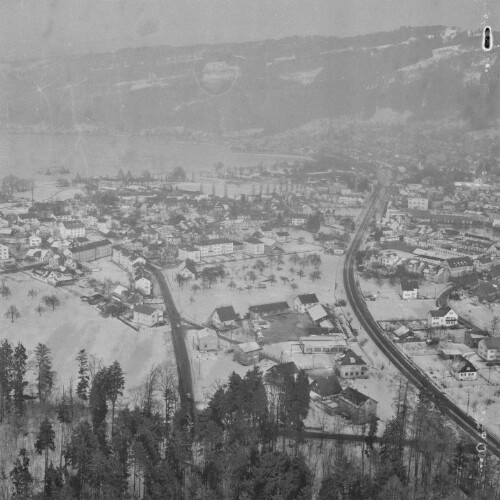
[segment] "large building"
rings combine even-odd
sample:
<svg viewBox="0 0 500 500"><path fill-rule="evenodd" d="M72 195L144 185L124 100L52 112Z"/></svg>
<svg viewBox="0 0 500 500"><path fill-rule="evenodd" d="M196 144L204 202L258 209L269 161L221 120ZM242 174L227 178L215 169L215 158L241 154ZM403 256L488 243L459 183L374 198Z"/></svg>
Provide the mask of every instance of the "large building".
<svg viewBox="0 0 500 500"><path fill-rule="evenodd" d="M265 246L264 242L256 238L249 238L244 240L244 251L252 255L261 255L265 253Z"/></svg>
<svg viewBox="0 0 500 500"><path fill-rule="evenodd" d="M457 277L464 276L473 272L474 270L474 265L473 260L469 257L453 257L455 258L446 259L443 265L448 269L449 269L450 277Z"/></svg>
<svg viewBox="0 0 500 500"><path fill-rule="evenodd" d="M190 247L184 246L186 247L179 247L178 252L178 258L181 260L190 260L194 262L200 262L201 258L201 254L200 249L198 249L194 247Z"/></svg>
<svg viewBox="0 0 500 500"><path fill-rule="evenodd" d="M427 198L419 197L409 197L408 200L408 209L411 210L428 210L429 202Z"/></svg>
<svg viewBox="0 0 500 500"><path fill-rule="evenodd" d="M80 221L64 221L59 224L59 231L62 239L72 239L80 237L85 237L85 228L84 224Z"/></svg>
<svg viewBox="0 0 500 500"><path fill-rule="evenodd" d="M217 239L205 241L196 245L196 246L200 251L200 258L221 255L228 255L234 253L233 242L227 239L221 238L222 239Z"/></svg>
<svg viewBox="0 0 500 500"><path fill-rule="evenodd" d="M106 239L71 247L66 251L72 259L83 262L89 262L100 258L107 257L112 255L112 245L110 241Z"/></svg>

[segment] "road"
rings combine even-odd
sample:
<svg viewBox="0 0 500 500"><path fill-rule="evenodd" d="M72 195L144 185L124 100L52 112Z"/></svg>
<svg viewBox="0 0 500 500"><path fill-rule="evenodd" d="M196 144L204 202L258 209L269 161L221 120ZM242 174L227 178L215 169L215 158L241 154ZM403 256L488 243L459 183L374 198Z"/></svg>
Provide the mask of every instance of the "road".
<svg viewBox="0 0 500 500"><path fill-rule="evenodd" d="M163 274L160 269L149 263L145 266L157 279L165 303L166 309L171 325L174 353L178 370L179 384L179 392L182 405L187 408L193 417L194 407L192 396L194 394L190 362L185 341L183 328L181 325L181 317L173 300L170 289Z"/></svg>
<svg viewBox="0 0 500 500"><path fill-rule="evenodd" d="M491 453L500 458L500 438L488 431L486 437L478 432L479 424L445 395L428 377L389 340L371 315L357 287L355 272L355 257L362 244L368 225L375 212L383 203L386 196L386 186L377 186L374 195L370 201L365 216L361 222L346 254L343 272L343 278L346 295L352 309L360 323L377 347L409 381L419 389L425 390L434 397L435 402L442 412L453 421L474 440L478 442L484 442Z"/></svg>

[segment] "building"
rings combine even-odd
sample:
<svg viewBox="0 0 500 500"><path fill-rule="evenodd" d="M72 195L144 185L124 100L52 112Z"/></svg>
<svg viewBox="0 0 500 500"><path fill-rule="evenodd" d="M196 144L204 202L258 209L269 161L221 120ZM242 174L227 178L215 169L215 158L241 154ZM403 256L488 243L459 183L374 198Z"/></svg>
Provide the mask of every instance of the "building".
<svg viewBox="0 0 500 500"><path fill-rule="evenodd" d="M422 210L427 211L429 206L429 201L427 198L419 197L408 197L408 209L411 210Z"/></svg>
<svg viewBox="0 0 500 500"><path fill-rule="evenodd" d="M355 378L367 378L369 374L368 366L366 364L364 360L350 349L345 352L342 358L336 361L336 371L342 379Z"/></svg>
<svg viewBox="0 0 500 500"><path fill-rule="evenodd" d="M244 251L252 255L261 255L265 253L265 243L260 240L256 238L248 238L244 240Z"/></svg>
<svg viewBox="0 0 500 500"><path fill-rule="evenodd" d="M260 352L262 349L257 342L246 342L248 343L236 344L234 347L234 360L241 364L245 366L258 363L260 358Z"/></svg>
<svg viewBox="0 0 500 500"><path fill-rule="evenodd" d="M218 337L215 331L209 328L204 328L197 332L197 347L199 351L212 351L217 350L219 346L219 342Z"/></svg>
<svg viewBox="0 0 500 500"><path fill-rule="evenodd" d="M150 307L146 305L137 305L134 310L133 321L139 324L144 326L151 327L157 324L163 318L163 314L161 310Z"/></svg>
<svg viewBox="0 0 500 500"><path fill-rule="evenodd" d="M0 245L0 260L8 260L9 258L9 247L5 245L1 244Z"/></svg>
<svg viewBox="0 0 500 500"><path fill-rule="evenodd" d="M331 396L336 395L342 392L342 388L340 383L337 377L333 374L328 376L320 376L314 377L309 386L310 391L313 393L312 397L326 398Z"/></svg>
<svg viewBox="0 0 500 500"><path fill-rule="evenodd" d="M216 308L210 317L211 320L214 325L219 328L223 327L232 326L240 319L238 313L237 315L233 307L234 306L226 306L222 307Z"/></svg>
<svg viewBox="0 0 500 500"><path fill-rule="evenodd" d="M30 248L33 248L40 247L42 243L42 239L40 236L36 235L31 235L29 238L29 244Z"/></svg>
<svg viewBox="0 0 500 500"><path fill-rule="evenodd" d="M401 296L403 300L418 299L418 292L419 288L418 281L406 278L401 278Z"/></svg>
<svg viewBox="0 0 500 500"><path fill-rule="evenodd" d="M177 271L176 274L182 278L185 279L196 279L197 275L197 273L196 266L194 262L190 260L187 260L183 262L177 267Z"/></svg>
<svg viewBox="0 0 500 500"><path fill-rule="evenodd" d="M468 347L477 349L480 341L484 339L489 337L489 336L488 332L484 331L477 331L469 330L465 332L464 338L464 342Z"/></svg>
<svg viewBox="0 0 500 500"><path fill-rule="evenodd" d="M70 247L67 251L68 256L75 260L83 262L87 262L102 258L112 256L112 245L110 241L106 239L75 246Z"/></svg>
<svg viewBox="0 0 500 500"><path fill-rule="evenodd" d="M304 295L299 295L295 298L294 305L294 309L302 314L304 314L308 308L315 304L320 304L316 294L302 294Z"/></svg>
<svg viewBox="0 0 500 500"><path fill-rule="evenodd" d="M276 315L285 313L290 311L290 308L287 302L275 302L277 303L262 304L249 307L250 318L255 319L259 317L263 317Z"/></svg>
<svg viewBox="0 0 500 500"><path fill-rule="evenodd" d="M337 399L338 408L339 412L349 418L355 424L362 424L371 422L377 418L377 402L369 397L350 387L348 387L341 392Z"/></svg>
<svg viewBox="0 0 500 500"><path fill-rule="evenodd" d="M209 240L198 244L196 246L200 251L200 258L215 256L220 255L228 255L233 253L234 251L233 241L224 238L220 239Z"/></svg>
<svg viewBox="0 0 500 500"><path fill-rule="evenodd" d="M294 378L299 371L299 369L293 361L275 365L267 370L265 374L264 379L268 384L273 385L279 387L283 387L285 381L285 377L289 376Z"/></svg>
<svg viewBox="0 0 500 500"><path fill-rule="evenodd" d="M291 225L294 226L302 226L306 224L308 219L309 218L305 215L303 215L295 214L291 216L290 221Z"/></svg>
<svg viewBox="0 0 500 500"><path fill-rule="evenodd" d="M85 228L84 224L80 221L64 221L59 224L59 231L62 239L71 239L79 237L85 237Z"/></svg>
<svg viewBox="0 0 500 500"><path fill-rule="evenodd" d="M278 231L280 232L276 232L275 238L278 243L287 243L289 238L289 233L286 231Z"/></svg>
<svg viewBox="0 0 500 500"><path fill-rule="evenodd" d="M148 277L144 276L140 276L135 279L135 289L145 296L150 296L152 293L152 283L150 279Z"/></svg>
<svg viewBox="0 0 500 500"><path fill-rule="evenodd" d="M345 352L348 348L344 334L338 334L336 335L312 335L305 337L299 337L299 343L303 354L326 353Z"/></svg>
<svg viewBox="0 0 500 500"><path fill-rule="evenodd" d="M451 367L453 373L456 379L460 381L472 381L477 380L477 371L473 364L462 356L459 356L456 360L452 362Z"/></svg>
<svg viewBox="0 0 500 500"><path fill-rule="evenodd" d="M444 308L428 312L428 326L431 328L436 328L443 327L445 328L457 325L458 323L458 316L452 309L448 307L444 307Z"/></svg>
<svg viewBox="0 0 500 500"><path fill-rule="evenodd" d="M318 303L313 305L309 307L306 311L311 320L316 326L329 327L333 327L333 325L329 319L330 315L326 309L322 305Z"/></svg>
<svg viewBox="0 0 500 500"><path fill-rule="evenodd" d="M179 247L178 252L178 258L181 260L190 260L194 262L200 262L201 258L201 254L200 250L194 247L185 246L183 247Z"/></svg>
<svg viewBox="0 0 500 500"><path fill-rule="evenodd" d="M453 257L455 258L446 259L442 265L445 266L449 269L450 278L459 277L472 273L474 270L474 265L473 260L469 257Z"/></svg>
<svg viewBox="0 0 500 500"><path fill-rule="evenodd" d="M496 361L500 360L500 337L488 337L490 338L485 338L479 341L478 346L478 355L483 359L487 361Z"/></svg>

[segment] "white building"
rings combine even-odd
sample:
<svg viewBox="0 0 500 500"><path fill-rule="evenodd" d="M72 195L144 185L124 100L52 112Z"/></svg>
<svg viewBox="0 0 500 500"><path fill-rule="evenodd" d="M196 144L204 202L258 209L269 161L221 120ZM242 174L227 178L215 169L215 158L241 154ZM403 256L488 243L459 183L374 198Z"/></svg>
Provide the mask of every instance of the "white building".
<svg viewBox="0 0 500 500"><path fill-rule="evenodd" d="M479 341L478 346L478 355L482 358L487 361L493 361L500 360L500 337L489 337L483 339Z"/></svg>
<svg viewBox="0 0 500 500"><path fill-rule="evenodd" d="M145 296L150 296L152 292L152 284L151 280L143 276L135 279L135 289Z"/></svg>
<svg viewBox="0 0 500 500"><path fill-rule="evenodd" d="M302 314L304 314L308 308L316 304L320 304L316 294L303 294L297 296L294 302L294 309Z"/></svg>
<svg viewBox="0 0 500 500"><path fill-rule="evenodd" d="M200 262L201 258L201 254L200 249L199 249L192 247L179 247L178 252L178 258L181 260L191 260L194 262Z"/></svg>
<svg viewBox="0 0 500 500"><path fill-rule="evenodd" d="M32 248L40 247L42 243L42 239L40 236L36 235L31 235L29 238L29 246Z"/></svg>
<svg viewBox="0 0 500 500"><path fill-rule="evenodd" d="M219 239L209 240L198 244L197 247L200 251L200 258L220 255L226 255L234 253L233 242L227 239L221 238L223 239Z"/></svg>
<svg viewBox="0 0 500 500"><path fill-rule="evenodd" d="M432 311L429 311L428 316L428 326L432 328L443 327L449 327L454 326L458 324L458 316L450 307L445 307L445 308Z"/></svg>
<svg viewBox="0 0 500 500"><path fill-rule="evenodd" d="M244 251L252 255L260 255L264 254L265 248L265 243L256 238L249 238L244 240Z"/></svg>
<svg viewBox="0 0 500 500"><path fill-rule="evenodd" d="M418 292L419 288L418 281L410 279L402 278L401 281L401 295L403 300L409 300L418 298Z"/></svg>
<svg viewBox="0 0 500 500"><path fill-rule="evenodd" d="M64 221L59 224L59 231L62 239L71 239L81 237L85 237L86 231L85 233L85 228L84 224L80 221Z"/></svg>
<svg viewBox="0 0 500 500"><path fill-rule="evenodd" d="M411 210L422 210L427 211L429 202L427 198L419 197L408 197L408 209Z"/></svg>
<svg viewBox="0 0 500 500"><path fill-rule="evenodd" d="M472 381L477 380L477 371L473 364L469 361L461 356L459 356L456 360L451 363L451 368L456 379L460 381Z"/></svg>
<svg viewBox="0 0 500 500"><path fill-rule="evenodd" d="M163 319L163 314L161 310L157 309L144 305L139 305L135 307L133 321L139 324L150 327L154 326L156 324Z"/></svg>
<svg viewBox="0 0 500 500"><path fill-rule="evenodd" d="M0 260L8 260L9 258L9 247L5 245L1 244L0 245Z"/></svg>

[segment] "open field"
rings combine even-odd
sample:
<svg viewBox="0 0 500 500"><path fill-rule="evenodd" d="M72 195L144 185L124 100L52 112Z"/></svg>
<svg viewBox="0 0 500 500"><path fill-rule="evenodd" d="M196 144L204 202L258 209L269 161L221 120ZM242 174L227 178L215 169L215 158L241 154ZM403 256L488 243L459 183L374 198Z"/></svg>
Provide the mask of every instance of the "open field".
<svg viewBox="0 0 500 500"><path fill-rule="evenodd" d="M61 288L55 288L30 278L24 274L7 275L6 282L13 294L7 299L2 299L0 305L2 312L0 319L1 329L1 338L6 338L13 343L22 342L28 350L33 350L38 342L46 343L52 351L54 368L58 371L56 384L68 386L71 380L76 380L77 372L77 365L75 358L80 349L85 349L107 366L115 360L119 361L125 374L126 382L126 391L138 385L153 365L168 362L176 366L168 328L147 329L136 332L117 319L100 317L97 309L81 301L76 296L78 291ZM53 311L45 308L40 316L35 310L44 295L54 294L61 300L61 305ZM21 315L14 323L2 313L13 303L18 309ZM28 298L27 291L34 288L38 296L34 299ZM79 288L75 285L69 288Z"/></svg>
<svg viewBox="0 0 500 500"><path fill-rule="evenodd" d="M450 301L450 305L457 314L465 319L470 321L475 325L480 328L491 332L492 328L492 321L495 316L500 317L500 304L479 303L476 299L465 298L458 301ZM498 330L495 335L498 335Z"/></svg>

